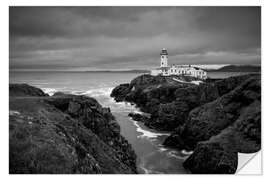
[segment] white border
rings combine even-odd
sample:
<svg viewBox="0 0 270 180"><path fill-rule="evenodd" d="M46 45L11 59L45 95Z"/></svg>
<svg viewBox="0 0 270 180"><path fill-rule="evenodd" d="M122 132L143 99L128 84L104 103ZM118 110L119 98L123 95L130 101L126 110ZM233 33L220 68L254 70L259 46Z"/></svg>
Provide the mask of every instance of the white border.
<svg viewBox="0 0 270 180"><path fill-rule="evenodd" d="M1 175L1 179L12 179L16 178L25 179L34 179L38 178L42 179L55 178L63 178L67 179L82 178L88 179L91 178L105 179L110 178L124 179L129 178L133 179L142 178L148 178L163 179L170 178L175 179L184 178L195 179L204 177L208 179L215 178L240 178L247 179L256 177L257 178L266 178L268 175L267 164L263 163L264 171L264 176L237 176L233 175L229 177L227 175L223 176L217 175L200 175L199 177L195 175L191 176L187 175L142 175L136 176L106 175L102 176L98 175L97 176L93 175L90 176L86 175L73 175L64 177L57 175L52 175L46 176L38 175L26 176L8 175L8 68L9 70L8 61L9 61L8 54L8 6L15 6L13 5L22 6L69 6L120 6L261 6L262 4L262 74L262 116L263 114L262 123L263 140L266 139L263 143L263 153L263 160L270 159L269 154L269 143L267 143L269 135L266 128L270 128L270 118L267 112L270 106L267 103L270 98L270 87L268 79L270 78L270 73L269 69L270 58L269 54L270 50L269 35L270 31L269 24L270 12L268 0L259 1L261 0L180 0L158 0L152 1L138 0L134 1L120 0L60 0L11 0L13 1L2 0L0 8L1 28L0 27L1 45L1 53L0 78L1 86L0 90L1 102L0 106L1 114L1 128L0 135L1 141L0 156L1 164L0 169Z"/></svg>
<svg viewBox="0 0 270 180"><path fill-rule="evenodd" d="M69 6L84 6L88 5L93 6L112 6L110 5L117 6L218 6L238 6L236 5L245 6L257 6L261 4L259 1L255 0L180 0L168 0L164 1L160 0L147 0L149 1L141 0L126 1L124 0L90 0L92 1L86 0L76 0L78 1L70 0L61 0L57 1L53 0L48 0L44 1L38 0L32 1L34 0L14 0L8 4L11 5L43 5L41 6L48 5L48 6L55 5L55 6L59 5L64 6L62 5Z"/></svg>

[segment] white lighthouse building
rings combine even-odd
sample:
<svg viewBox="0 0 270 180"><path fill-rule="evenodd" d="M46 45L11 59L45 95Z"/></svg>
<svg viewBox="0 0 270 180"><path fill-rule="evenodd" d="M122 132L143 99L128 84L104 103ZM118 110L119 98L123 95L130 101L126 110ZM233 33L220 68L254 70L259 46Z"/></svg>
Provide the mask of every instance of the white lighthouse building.
<svg viewBox="0 0 270 180"><path fill-rule="evenodd" d="M168 65L168 53L166 49L164 48L163 48L160 54L161 56L161 62L160 67L167 67Z"/></svg>
<svg viewBox="0 0 270 180"><path fill-rule="evenodd" d="M166 49L164 47L161 51L160 56L160 67L153 70L151 70L151 75L155 76L158 75L166 76L175 75L180 75L191 76L196 77L202 79L206 79L207 77L207 72L197 67L189 65L176 65L168 66L168 53Z"/></svg>

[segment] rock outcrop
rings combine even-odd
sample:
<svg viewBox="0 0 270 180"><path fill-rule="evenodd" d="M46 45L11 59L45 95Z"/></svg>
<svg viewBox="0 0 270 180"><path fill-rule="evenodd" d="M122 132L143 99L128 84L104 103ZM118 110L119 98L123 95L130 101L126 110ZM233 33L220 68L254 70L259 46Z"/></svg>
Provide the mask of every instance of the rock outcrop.
<svg viewBox="0 0 270 180"><path fill-rule="evenodd" d="M151 118L144 122L146 126L156 129L161 130L171 130L176 127L175 123L179 123L175 120L176 116L171 118L172 113L166 111L171 109L170 106L175 106L174 101L176 98L175 93L177 89L181 88L185 88L195 86L194 84L184 83L179 83L175 81L171 78L160 76L143 75L136 78L129 83L131 84L122 84L113 89L111 96L117 101L125 101L129 102L134 103L144 112L151 114ZM168 120L164 120L165 117Z"/></svg>
<svg viewBox="0 0 270 180"><path fill-rule="evenodd" d="M238 117L242 116L246 109L253 103L257 102L258 105L261 97L260 86L260 79L256 77L252 78L249 78L240 85L233 90L226 94L209 103L207 103L192 110L189 114L187 119L185 123L181 129L178 134L186 146L185 148L190 149L194 149L197 142L207 140L211 137L220 133L224 129L234 124L238 118Z"/></svg>
<svg viewBox="0 0 270 180"><path fill-rule="evenodd" d="M59 174L68 173L104 173L108 174L117 173L137 173L136 166L136 156L130 144L120 134L120 128L109 108L104 108L94 99L89 97L83 96L70 95L59 93L53 96L48 96L39 89L27 85L10 85L10 101L9 140L10 144L9 163L9 171L13 174L22 173L31 174L29 173L46 174L55 173ZM35 91L28 91L29 88ZM27 90L23 89L27 86Z"/></svg>
<svg viewBox="0 0 270 180"><path fill-rule="evenodd" d="M184 167L188 169L193 173L234 173L237 168L237 152L251 153L256 152L261 149L261 128L261 110L260 106L261 102L261 87L260 74L251 74L240 76L232 77L220 80L209 80L199 85L194 85L190 83L179 83L173 82L171 77L157 77L143 75L133 80L129 85L125 84L125 91L110 94L117 99L117 94L122 94L119 100L133 102L143 111L151 114L150 118L132 115L136 119L143 122L149 127L159 130L163 130L172 131L171 135L165 140L164 145L176 148L180 150L194 150L194 153L184 162Z"/></svg>
<svg viewBox="0 0 270 180"><path fill-rule="evenodd" d="M219 91L225 92L222 96L213 101L198 107L190 111L185 123L181 126L169 137L165 140L164 144L182 149L194 150L194 152L184 163L184 167L188 169L193 173L235 173L237 166L237 153L254 153L261 149L261 85L260 76L251 76L249 77L233 89L227 86L224 87L223 83L217 81L216 86L222 87ZM227 83L232 87L234 87L234 83ZM229 93L228 90L232 89Z"/></svg>
<svg viewBox="0 0 270 180"><path fill-rule="evenodd" d="M190 83L180 83L173 80L172 77L155 76L147 75L141 75L130 82L130 84L122 84L113 89L111 96L117 101L125 101L134 103L144 112L151 114L151 118L145 122L145 125L151 128L158 130L173 131L177 127L184 124L190 111L195 108L204 104L210 102L231 91L243 81L252 76L257 76L255 75L247 75L236 77L232 77L222 80L210 83L204 83L197 85ZM180 77L182 76L176 78L186 81L197 80L192 77Z"/></svg>
<svg viewBox="0 0 270 180"><path fill-rule="evenodd" d="M27 84L10 84L9 87L9 96L48 96L48 95L44 93L41 89L31 86Z"/></svg>
<svg viewBox="0 0 270 180"><path fill-rule="evenodd" d="M210 174L217 173L235 173L237 168L238 152L243 153L253 153L259 151L261 148L261 110L260 102L256 100L251 104L247 107L243 109L241 114L233 124L226 128L222 130L218 135L212 136L209 140L205 141L198 142L195 149L193 154L183 163L184 167L188 169L193 173L212 173Z"/></svg>

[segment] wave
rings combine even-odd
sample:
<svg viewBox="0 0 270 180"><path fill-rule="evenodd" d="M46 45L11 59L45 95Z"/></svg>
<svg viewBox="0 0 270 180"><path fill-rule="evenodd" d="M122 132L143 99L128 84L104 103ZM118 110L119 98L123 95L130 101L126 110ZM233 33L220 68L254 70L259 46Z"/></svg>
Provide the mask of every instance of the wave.
<svg viewBox="0 0 270 180"><path fill-rule="evenodd" d="M80 93L80 95L88 95L93 97L102 96L110 96L111 90L112 92L113 87L107 87L103 88L91 89L84 92Z"/></svg>
<svg viewBox="0 0 270 180"><path fill-rule="evenodd" d="M174 158L183 160L187 158L189 156L185 156L177 155L179 153L176 151L171 151L167 153L167 156L172 157Z"/></svg>
<svg viewBox="0 0 270 180"><path fill-rule="evenodd" d="M192 151L190 151L182 150L181 153L185 155L190 155L194 152Z"/></svg>
<svg viewBox="0 0 270 180"><path fill-rule="evenodd" d="M167 136L170 134L168 133L158 133L147 130L146 130L141 127L140 126L137 121L134 121L132 120L134 124L136 127L136 131L142 134L136 137L140 138L144 138L142 137L151 138L157 138L159 136Z"/></svg>
<svg viewBox="0 0 270 180"><path fill-rule="evenodd" d="M160 145L159 150L160 152L164 152L170 150L167 148L165 148L161 146Z"/></svg>

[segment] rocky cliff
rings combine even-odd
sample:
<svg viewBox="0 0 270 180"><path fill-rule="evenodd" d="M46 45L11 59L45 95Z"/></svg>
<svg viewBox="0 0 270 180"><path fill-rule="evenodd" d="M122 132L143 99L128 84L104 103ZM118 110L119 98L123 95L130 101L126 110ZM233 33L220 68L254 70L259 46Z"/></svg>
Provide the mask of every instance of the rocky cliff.
<svg viewBox="0 0 270 180"><path fill-rule="evenodd" d="M150 113L152 116L145 121L146 126L159 130L171 131L180 125L184 124L190 111L196 107L212 101L234 89L237 86L243 81L250 77L258 75L247 75L235 77L231 77L226 79L209 83L202 83L198 85L191 83L180 83L173 80L173 77L153 76L145 74L138 77L133 80L128 84L122 84L113 89L111 96L117 101L125 101L135 103L143 112ZM178 77L176 78L187 82L191 82L198 79L191 77Z"/></svg>
<svg viewBox="0 0 270 180"><path fill-rule="evenodd" d="M237 167L237 152L256 152L260 149L261 129L261 110L260 106L261 102L261 86L260 75L256 74L247 75L238 76L220 80L209 80L199 85L195 85L191 83L181 83L172 81L172 77L167 77L144 75L134 79L130 84L121 85L113 90L111 96L121 101L128 101L136 104L143 111L151 114L150 118L132 114L130 115L137 120L142 121L148 126L154 129L172 131L171 135L165 140L164 145L180 149L194 150L194 153L184 162L184 167L188 169L193 173L234 173ZM185 81L190 82L190 80L184 79Z"/></svg>
<svg viewBox="0 0 270 180"><path fill-rule="evenodd" d="M137 173L136 166L136 156L130 144L120 134L120 128L109 108L104 108L94 99L89 97L83 96L68 95L59 93L53 96L48 96L39 89L27 85L11 84L9 89L10 93L9 130L9 169L10 173L36 173L40 174L57 173L107 173Z"/></svg>

